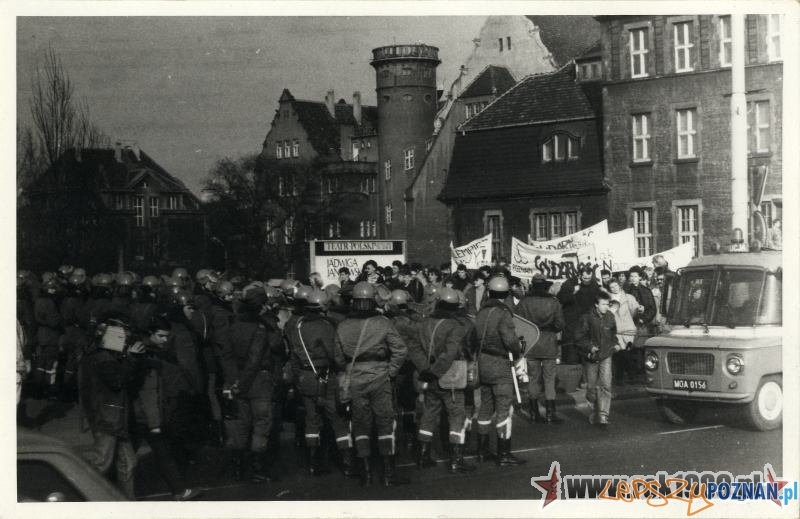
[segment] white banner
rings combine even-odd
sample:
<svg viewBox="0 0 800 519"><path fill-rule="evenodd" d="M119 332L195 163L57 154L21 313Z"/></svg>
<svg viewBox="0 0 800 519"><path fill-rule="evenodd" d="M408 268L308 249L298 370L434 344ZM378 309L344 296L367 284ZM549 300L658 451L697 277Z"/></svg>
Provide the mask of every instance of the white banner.
<svg viewBox="0 0 800 519"><path fill-rule="evenodd" d="M388 266L396 260L406 263L405 250L405 241L399 240L313 240L309 242L310 264L311 272L317 272L321 275L324 285L333 284L339 285L338 272L341 267L347 267L351 274L351 279L355 279L360 274L363 264L370 259L375 260L380 267Z"/></svg>
<svg viewBox="0 0 800 519"><path fill-rule="evenodd" d="M553 250L569 250L579 248L583 246L596 244L598 240L608 236L608 230L607 219L596 224L566 236L544 241L529 241L529 245L538 249Z"/></svg>
<svg viewBox="0 0 800 519"><path fill-rule="evenodd" d="M613 272L620 270L616 265L628 263L636 257L636 253L634 231L632 227L624 230L608 234L596 245L598 258L603 264L608 265L603 267Z"/></svg>
<svg viewBox="0 0 800 519"><path fill-rule="evenodd" d="M572 242L579 246L566 249L545 249L538 247L538 243L534 245L530 245L512 237L511 271L512 275L519 277L527 283L535 273L542 273L546 278L554 280L564 279L576 276L581 267L588 265L595 269L609 268L598 260L595 244L586 241ZM599 276L599 272L595 273Z"/></svg>
<svg viewBox="0 0 800 519"><path fill-rule="evenodd" d="M694 247L690 241L673 248L645 257L638 258L633 257L626 261L619 261L614 263L614 271L622 271L634 266L653 266L652 259L658 255L662 255L668 263L670 270L676 271L678 269L686 266L693 259Z"/></svg>
<svg viewBox="0 0 800 519"><path fill-rule="evenodd" d="M462 246L456 247L450 242L451 254L451 268L454 273L459 264L463 264L469 269L477 269L485 265L491 265L492 253L492 235L491 233Z"/></svg>

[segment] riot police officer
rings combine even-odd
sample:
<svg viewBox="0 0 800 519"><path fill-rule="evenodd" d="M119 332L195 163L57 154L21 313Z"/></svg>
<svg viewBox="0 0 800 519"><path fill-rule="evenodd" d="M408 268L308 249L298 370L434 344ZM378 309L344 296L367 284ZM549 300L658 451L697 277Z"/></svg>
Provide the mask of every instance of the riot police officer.
<svg viewBox="0 0 800 519"><path fill-rule="evenodd" d="M359 282L353 289L353 310L345 320L338 325L335 350L337 369L345 372L342 380L343 388L339 395L346 400L349 393L356 450L362 466L362 484L369 485L373 481L369 458L371 453L370 436L374 423L378 436L378 447L384 461L383 485L387 486L408 483L407 479L398 477L395 472L395 421L391 379L396 376L407 354L407 348L389 319L376 312L375 287L367 282Z"/></svg>

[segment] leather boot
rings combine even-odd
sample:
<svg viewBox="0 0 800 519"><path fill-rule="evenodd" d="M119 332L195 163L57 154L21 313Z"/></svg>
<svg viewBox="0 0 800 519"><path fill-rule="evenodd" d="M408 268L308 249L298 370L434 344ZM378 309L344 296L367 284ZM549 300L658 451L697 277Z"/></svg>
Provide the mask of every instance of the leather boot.
<svg viewBox="0 0 800 519"><path fill-rule="evenodd" d="M359 476L355 463L354 455L352 449L348 448L340 451L342 456L342 468L344 476L348 478L353 478Z"/></svg>
<svg viewBox="0 0 800 519"><path fill-rule="evenodd" d="M490 448L489 436L485 434L479 434L478 439L478 443L477 458L479 462L491 461L495 459L495 456L491 453Z"/></svg>
<svg viewBox="0 0 800 519"><path fill-rule="evenodd" d="M542 417L539 411L538 401L534 399L530 399L528 408L530 415L532 423L545 423L545 418Z"/></svg>
<svg viewBox="0 0 800 519"><path fill-rule="evenodd" d="M464 456L463 445L451 445L450 454L450 463L448 471L452 474L459 473L466 473L474 471L477 467L471 464L467 464L464 460Z"/></svg>
<svg viewBox="0 0 800 519"><path fill-rule="evenodd" d="M431 467L436 466L436 461L432 460L431 449L432 447L431 442L419 442L416 462L417 468L427 468Z"/></svg>
<svg viewBox="0 0 800 519"><path fill-rule="evenodd" d="M395 460L395 455L389 455L383 457L384 464L383 485L387 487L399 485L410 484L410 479L396 475Z"/></svg>
<svg viewBox="0 0 800 519"><path fill-rule="evenodd" d="M372 482L372 474L369 456L364 458L359 458L361 463L361 467L360 482L362 486L371 486Z"/></svg>
<svg viewBox="0 0 800 519"><path fill-rule="evenodd" d="M556 415L556 409L555 400L546 400L546 421L548 424L559 423L563 423L563 419Z"/></svg>
<svg viewBox="0 0 800 519"><path fill-rule="evenodd" d="M498 437L498 453L497 464L500 466L515 466L525 464L526 460L518 458L511 453L511 439L502 439Z"/></svg>

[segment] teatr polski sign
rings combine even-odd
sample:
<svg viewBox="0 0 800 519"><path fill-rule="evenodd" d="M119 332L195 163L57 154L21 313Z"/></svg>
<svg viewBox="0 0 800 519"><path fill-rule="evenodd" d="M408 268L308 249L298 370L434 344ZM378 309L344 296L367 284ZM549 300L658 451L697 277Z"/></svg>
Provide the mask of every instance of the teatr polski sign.
<svg viewBox="0 0 800 519"><path fill-rule="evenodd" d="M375 260L379 267L387 266L396 260L406 263L406 242L402 240L313 240L309 242L310 256L310 272L318 272L321 276L325 286L329 284L339 284L338 272L341 267L347 267L351 274L351 279L355 279L361 271L363 264L370 259Z"/></svg>
<svg viewBox="0 0 800 519"><path fill-rule="evenodd" d="M462 246L456 247L450 242L451 254L451 267L454 272L459 264L463 264L469 269L477 269L485 265L491 265L492 255L492 235L491 233Z"/></svg>

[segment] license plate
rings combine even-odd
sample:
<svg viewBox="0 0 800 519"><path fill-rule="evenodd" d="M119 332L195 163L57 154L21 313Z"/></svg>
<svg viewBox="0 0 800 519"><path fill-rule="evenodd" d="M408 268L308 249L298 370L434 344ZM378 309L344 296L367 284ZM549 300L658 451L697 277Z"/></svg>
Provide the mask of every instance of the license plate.
<svg viewBox="0 0 800 519"><path fill-rule="evenodd" d="M707 381L705 380L673 379L673 389L681 390L694 391L707 391Z"/></svg>

